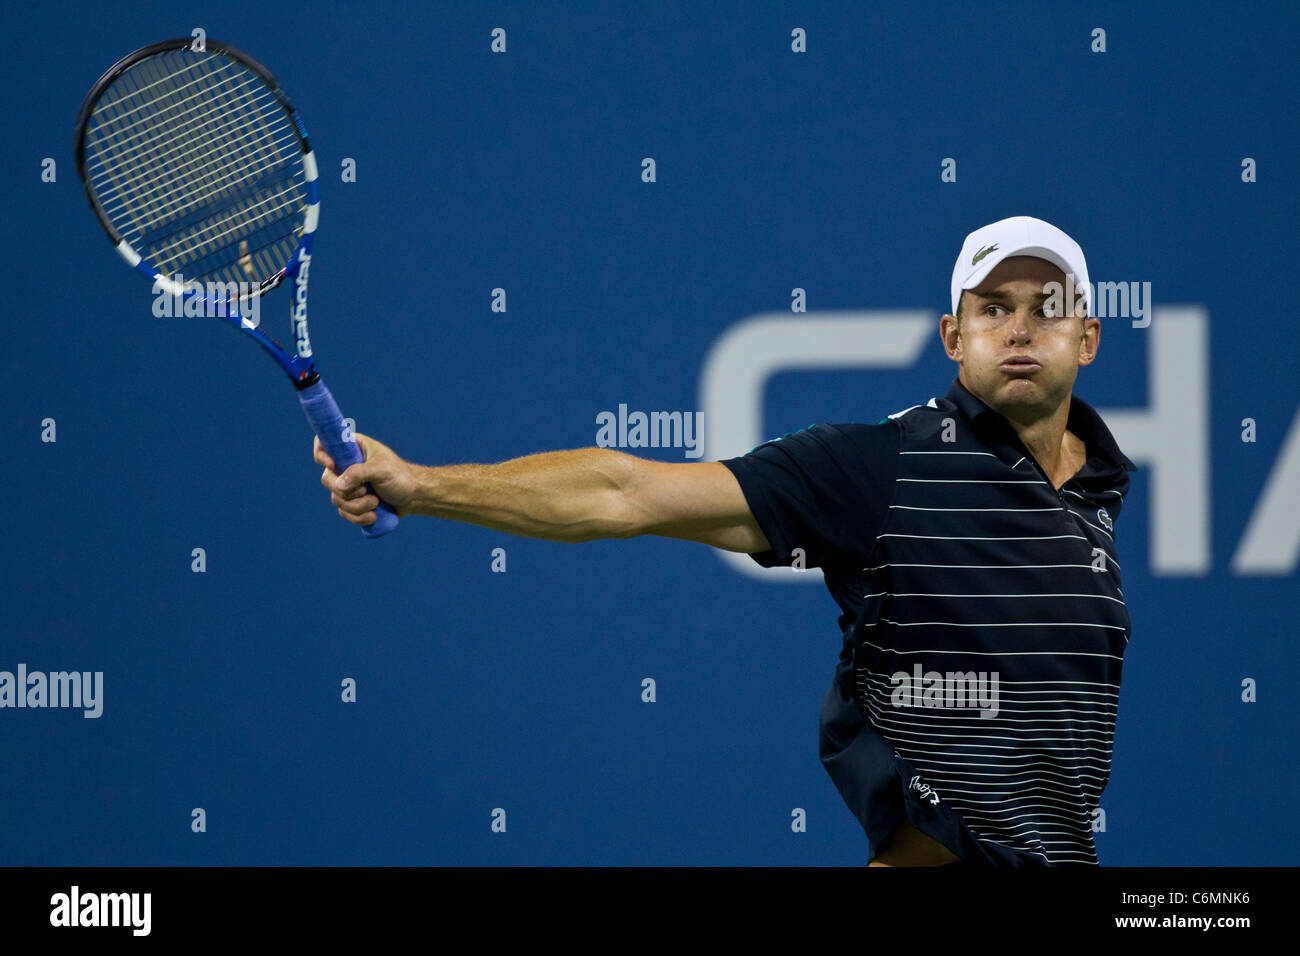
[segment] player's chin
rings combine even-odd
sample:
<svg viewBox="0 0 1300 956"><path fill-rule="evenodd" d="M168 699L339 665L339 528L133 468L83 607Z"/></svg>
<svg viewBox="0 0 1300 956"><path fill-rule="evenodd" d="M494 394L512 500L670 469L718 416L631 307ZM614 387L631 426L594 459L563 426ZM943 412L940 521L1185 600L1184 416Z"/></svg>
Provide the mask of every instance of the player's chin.
<svg viewBox="0 0 1300 956"><path fill-rule="evenodd" d="M1011 372L1004 370L1000 370L1000 388L1004 393L1009 394L1025 393L1040 390L1043 384L1038 378L1036 373L1029 373Z"/></svg>

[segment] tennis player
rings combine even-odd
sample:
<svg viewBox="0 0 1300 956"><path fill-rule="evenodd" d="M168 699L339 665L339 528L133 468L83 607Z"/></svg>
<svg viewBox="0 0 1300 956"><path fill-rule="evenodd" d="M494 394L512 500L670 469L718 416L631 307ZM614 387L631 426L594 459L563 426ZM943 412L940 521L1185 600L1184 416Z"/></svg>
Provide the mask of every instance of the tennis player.
<svg viewBox="0 0 1300 956"><path fill-rule="evenodd" d="M356 435L366 460L338 475L317 441L314 455L338 513L356 525L372 523L379 494L403 516L420 514L472 523L517 535L567 542L657 534L749 554L758 564L818 566L841 613L842 650L821 714L820 759L867 834L870 865L1096 866L1093 821L1109 772L1122 660L1130 629L1114 542L1114 525L1134 470L1095 409L1071 393L1079 370L1097 358L1101 322L1090 313L1088 273L1081 247L1055 226L1031 217L1012 217L968 234L951 276L951 310L938 323L944 349L960 370L946 393L868 424L819 424L762 444L744 456L719 462L661 463L602 448L547 452L495 464L424 467L408 462L371 437Z"/></svg>

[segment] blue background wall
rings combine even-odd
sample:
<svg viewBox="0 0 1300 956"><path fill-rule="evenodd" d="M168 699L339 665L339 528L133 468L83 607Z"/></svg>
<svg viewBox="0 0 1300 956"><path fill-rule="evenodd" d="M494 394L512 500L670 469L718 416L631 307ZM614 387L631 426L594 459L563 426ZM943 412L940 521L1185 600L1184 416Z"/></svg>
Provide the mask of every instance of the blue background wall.
<svg viewBox="0 0 1300 956"><path fill-rule="evenodd" d="M702 361L724 330L757 313L789 311L791 288L808 289L809 310L929 309L937 328L921 362L909 370L782 373L771 381L762 415L769 436L819 421L868 421L943 393L956 372L937 340L954 258L967 231L1010 214L1040 215L1081 243L1095 279L1152 281L1156 303L1200 304L1210 315L1211 564L1205 575L1152 573L1152 476L1143 459L1119 526L1132 624L1100 853L1103 865L1297 863L1296 574L1235 575L1229 565L1300 408L1294 328L1298 192L1294 5L1251 4L1248 15L1192 6L945 4L891 11L846 4L506 4L313 7L167 4L29 4L10 10L4 88L3 255L8 301L0 422L9 530L0 544L0 669L104 671L104 716L90 721L74 710L0 710L0 862L20 864L862 864L867 843L817 759L817 717L839 648L835 606L819 584L793 587L740 575L705 546L651 538L563 546L422 518L368 542L329 505L292 390L249 342L217 323L151 317L149 287L116 259L87 208L72 162L73 121L84 93L107 66L136 47L199 27L267 63L302 110L323 168L322 220L312 278L312 338L328 382L360 429L422 464L481 462L594 443L598 411L699 409ZM1081 372L1076 392L1098 407L1144 409L1149 329L1105 321L1100 361ZM1242 679L1259 680L1259 703L1240 702ZM358 703L339 702L342 678L358 680ZM1089 52L1092 28L1107 29L1108 53ZM791 53L791 29L807 30L809 53ZM507 548L508 573L490 573L494 547ZM940 182L942 158L958 160L958 182ZM1244 156L1258 160L1259 182L1240 181ZM493 28L507 30L508 53L489 52ZM190 832L191 808L207 810L207 833ZM343 157L357 160L357 182L338 181ZM508 313L489 310L493 288L508 291ZM1240 441L1242 418L1257 419L1258 442ZM658 702L641 703L642 678L657 680ZM807 810L808 832L791 833L792 808ZM58 160L57 182L40 181L42 158ZM508 832L490 832L494 807L507 809ZM194 547L207 549L207 573L190 572ZM640 181L645 156L656 158L658 182ZM57 443L41 442L42 419L57 420ZM684 461L680 448L637 453ZM262 319L279 331L278 297Z"/></svg>

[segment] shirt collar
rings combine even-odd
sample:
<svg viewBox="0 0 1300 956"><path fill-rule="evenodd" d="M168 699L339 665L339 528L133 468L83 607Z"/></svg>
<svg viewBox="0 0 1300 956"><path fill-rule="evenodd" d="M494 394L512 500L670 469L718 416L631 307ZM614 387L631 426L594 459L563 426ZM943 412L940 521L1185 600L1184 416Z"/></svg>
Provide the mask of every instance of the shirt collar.
<svg viewBox="0 0 1300 956"><path fill-rule="evenodd" d="M1136 472L1138 467L1122 453L1110 431L1098 413L1087 403L1077 396L1072 395L1066 428L1085 442L1087 462L1074 477L1082 478L1112 474L1124 470ZM1007 419L966 388L959 378L955 378L945 398L958 408L992 446L1000 459L1013 466L1025 453L1024 447Z"/></svg>

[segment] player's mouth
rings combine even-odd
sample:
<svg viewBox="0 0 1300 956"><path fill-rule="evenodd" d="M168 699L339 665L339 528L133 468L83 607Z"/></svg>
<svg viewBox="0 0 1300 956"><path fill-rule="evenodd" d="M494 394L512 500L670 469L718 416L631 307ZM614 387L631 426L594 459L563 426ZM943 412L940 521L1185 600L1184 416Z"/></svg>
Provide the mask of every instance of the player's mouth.
<svg viewBox="0 0 1300 956"><path fill-rule="evenodd" d="M1027 356L1014 356L1001 363L1000 370L1012 374L1030 374L1041 369L1041 364Z"/></svg>

